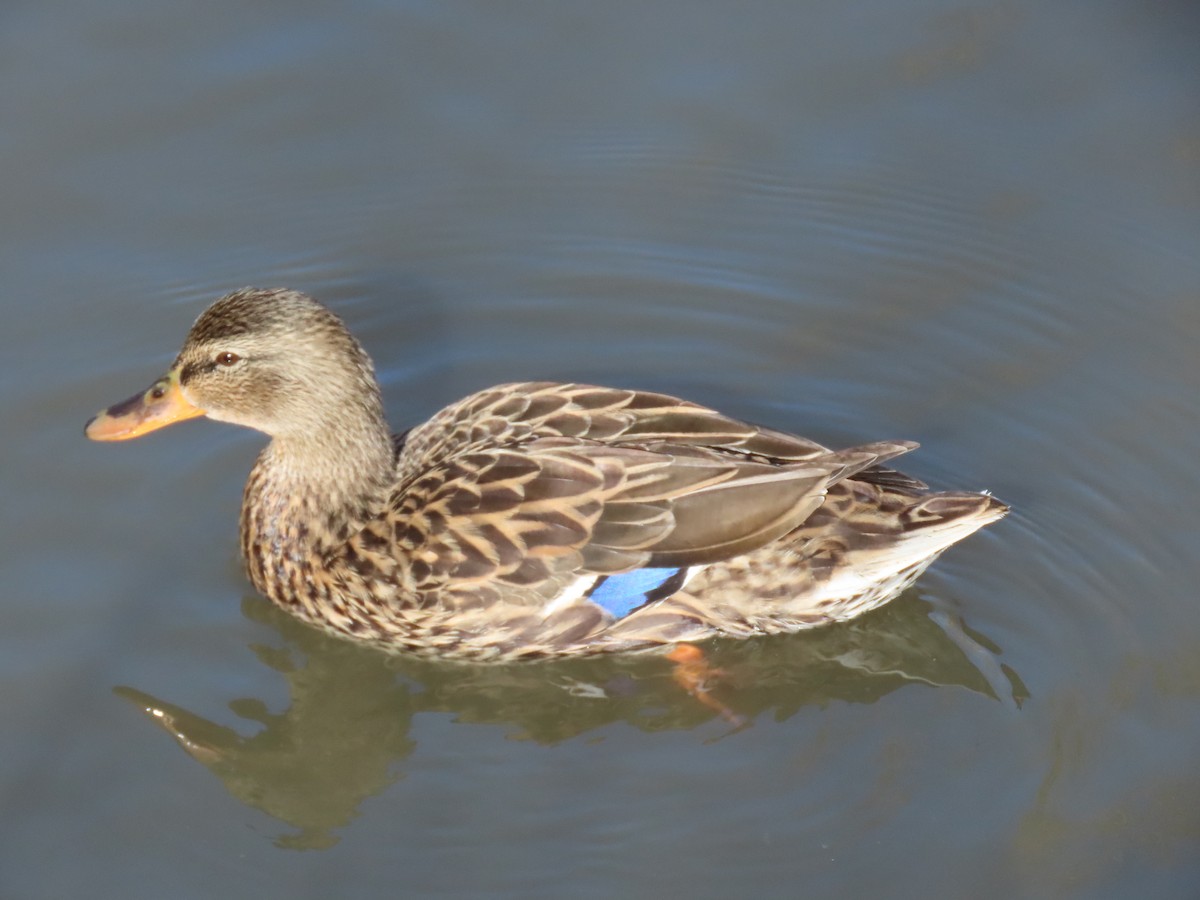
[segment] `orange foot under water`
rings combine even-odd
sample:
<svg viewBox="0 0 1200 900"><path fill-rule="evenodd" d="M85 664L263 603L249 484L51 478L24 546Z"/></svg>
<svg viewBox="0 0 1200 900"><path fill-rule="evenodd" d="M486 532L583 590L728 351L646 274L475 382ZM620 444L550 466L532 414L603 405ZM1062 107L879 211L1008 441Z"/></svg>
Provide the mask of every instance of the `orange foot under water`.
<svg viewBox="0 0 1200 900"><path fill-rule="evenodd" d="M680 686L699 701L714 711L738 730L751 724L747 718L738 714L710 693L711 684L723 675L723 670L710 666L701 649L691 644L680 643L666 654L666 658L674 663L673 678Z"/></svg>

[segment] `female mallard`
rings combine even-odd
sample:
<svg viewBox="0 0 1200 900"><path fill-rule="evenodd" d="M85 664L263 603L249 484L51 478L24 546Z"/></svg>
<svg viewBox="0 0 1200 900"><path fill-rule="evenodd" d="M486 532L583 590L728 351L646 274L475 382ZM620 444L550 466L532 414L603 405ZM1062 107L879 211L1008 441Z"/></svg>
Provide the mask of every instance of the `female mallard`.
<svg viewBox="0 0 1200 900"><path fill-rule="evenodd" d="M248 477L241 514L241 543L250 579L271 601L329 632L391 649L479 659L511 659L647 649L710 637L789 632L847 619L883 604L909 585L947 547L1007 513L1006 506L987 494L925 492L925 485L880 464L918 446L901 440L834 451L802 438L734 420L704 407L655 393L543 382L502 385L471 395L397 438L390 435L371 361L338 317L307 296L288 290L242 289L220 299L197 319L170 371L145 391L96 415L85 428L93 440L123 440L198 415L255 428L272 437Z"/></svg>

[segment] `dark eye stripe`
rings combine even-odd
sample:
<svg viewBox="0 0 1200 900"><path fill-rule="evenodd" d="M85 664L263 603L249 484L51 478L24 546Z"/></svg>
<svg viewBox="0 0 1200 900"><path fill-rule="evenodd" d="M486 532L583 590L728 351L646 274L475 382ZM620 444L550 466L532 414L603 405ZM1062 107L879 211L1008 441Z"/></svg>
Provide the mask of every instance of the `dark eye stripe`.
<svg viewBox="0 0 1200 900"><path fill-rule="evenodd" d="M180 383L186 383L193 377L200 374L210 373L216 371L219 363L215 362L191 362L184 365L180 372Z"/></svg>

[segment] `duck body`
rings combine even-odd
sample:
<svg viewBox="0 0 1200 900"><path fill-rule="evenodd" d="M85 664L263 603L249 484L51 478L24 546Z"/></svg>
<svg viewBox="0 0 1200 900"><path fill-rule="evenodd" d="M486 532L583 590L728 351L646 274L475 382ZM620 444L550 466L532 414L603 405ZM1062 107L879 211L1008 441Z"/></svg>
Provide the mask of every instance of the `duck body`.
<svg viewBox="0 0 1200 900"><path fill-rule="evenodd" d="M247 425L272 436L248 478L241 513L241 546L250 580L270 600L320 629L390 650L460 658L502 660L655 649L721 635L738 637L799 630L854 617L895 597L950 545L1005 514L1008 508L988 494L927 491L926 486L883 465L917 445L900 440L834 451L800 437L734 420L708 408L657 393L548 382L506 384L468 396L401 436L390 436L370 359L337 317L313 300L294 291L243 289L220 299L197 320L171 370L150 389L97 415L86 431L95 440L122 440L196 414Z"/></svg>

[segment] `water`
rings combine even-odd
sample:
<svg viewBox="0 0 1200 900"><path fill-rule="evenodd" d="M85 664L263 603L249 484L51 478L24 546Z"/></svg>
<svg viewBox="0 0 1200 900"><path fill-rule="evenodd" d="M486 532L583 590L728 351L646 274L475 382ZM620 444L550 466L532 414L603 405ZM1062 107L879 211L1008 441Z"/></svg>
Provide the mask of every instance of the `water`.
<svg viewBox="0 0 1200 900"><path fill-rule="evenodd" d="M724 10L687 4L153 4L124 1L7 7L0 32L4 377L1 382L5 595L0 615L0 897L443 896L1197 896L1200 622L1195 587L1200 168L1194 19L1183 5L990 3L746 4ZM751 722L741 731L679 690L660 661L626 658L492 669L390 659L307 632L251 595L236 560L236 509L259 437L201 421L120 447L86 444L79 429L95 409L149 383L170 362L190 322L211 298L241 284L293 285L333 304L374 354L397 428L482 385L524 378L586 380L668 391L833 444L908 437L924 443L904 468L940 488L992 490L1015 507L1013 516L951 551L912 591L873 616L818 633L713 647L721 699Z"/></svg>

